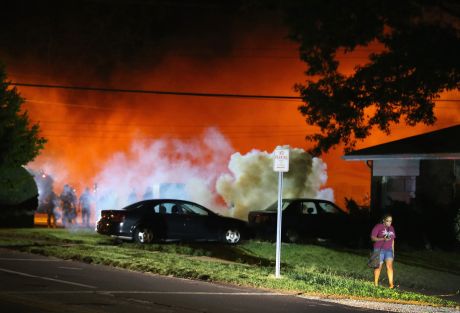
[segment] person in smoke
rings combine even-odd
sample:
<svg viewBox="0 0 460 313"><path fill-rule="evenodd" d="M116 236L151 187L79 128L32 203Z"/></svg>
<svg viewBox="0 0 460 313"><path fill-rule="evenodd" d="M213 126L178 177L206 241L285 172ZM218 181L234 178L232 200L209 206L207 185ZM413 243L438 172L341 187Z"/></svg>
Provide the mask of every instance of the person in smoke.
<svg viewBox="0 0 460 313"><path fill-rule="evenodd" d="M394 251L394 244L396 236L395 234L395 230L392 225L392 215L387 214L382 217L381 223L374 226L371 232L371 239L374 243L373 245L374 251L380 251L380 266L374 270L374 284L377 288L379 281L379 279L383 263L385 262L386 266L388 279L389 283L389 288L392 289L394 288L394 279L393 262L395 254Z"/></svg>
<svg viewBox="0 0 460 313"><path fill-rule="evenodd" d="M59 198L60 198L62 206L62 214L63 212L62 220L62 224L65 226L72 224L74 219L76 215L76 197L73 190L72 189L68 184L65 184L62 192Z"/></svg>
<svg viewBox="0 0 460 313"><path fill-rule="evenodd" d="M57 202L57 198L56 194L52 191L45 197L43 205L47 214L47 227L50 228L55 228L56 226L56 219L55 210Z"/></svg>
<svg viewBox="0 0 460 313"><path fill-rule="evenodd" d="M91 206L91 202L92 198L90 190L87 186L84 191L80 196L79 201L79 206L81 211L82 221L82 225L86 227L89 227L90 214Z"/></svg>

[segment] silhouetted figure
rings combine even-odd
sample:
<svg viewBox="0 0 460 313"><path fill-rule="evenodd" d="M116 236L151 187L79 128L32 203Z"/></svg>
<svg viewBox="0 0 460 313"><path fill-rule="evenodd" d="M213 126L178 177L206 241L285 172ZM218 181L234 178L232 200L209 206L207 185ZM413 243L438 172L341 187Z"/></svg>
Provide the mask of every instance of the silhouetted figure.
<svg viewBox="0 0 460 313"><path fill-rule="evenodd" d="M62 221L63 225L66 226L73 223L73 221L76 216L76 196L74 192L71 187L67 184L65 184L64 187L63 191L60 196L60 198L62 205L62 210L63 214Z"/></svg>
<svg viewBox="0 0 460 313"><path fill-rule="evenodd" d="M44 200L43 205L47 214L47 227L50 228L55 228L56 226L56 220L55 209L57 205L57 197L56 195L52 190L46 197Z"/></svg>
<svg viewBox="0 0 460 313"><path fill-rule="evenodd" d="M89 188L87 186L84 191L80 196L79 201L79 205L81 210L82 220L82 225L86 227L89 227L90 216L91 206L92 196Z"/></svg>

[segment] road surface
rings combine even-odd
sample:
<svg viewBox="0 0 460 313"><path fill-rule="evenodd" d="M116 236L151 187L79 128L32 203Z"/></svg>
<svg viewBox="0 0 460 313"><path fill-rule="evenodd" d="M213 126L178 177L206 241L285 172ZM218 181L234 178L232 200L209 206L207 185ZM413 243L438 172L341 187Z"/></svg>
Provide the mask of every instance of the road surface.
<svg viewBox="0 0 460 313"><path fill-rule="evenodd" d="M98 312L125 313L168 312L182 313L205 312L227 313L242 312L287 313L307 312L311 313L322 312L378 312L376 311L356 308L274 292L167 277L112 268L107 266L89 264L0 249L0 300L2 312L32 313L47 312L57 312L62 313L83 312L94 313Z"/></svg>

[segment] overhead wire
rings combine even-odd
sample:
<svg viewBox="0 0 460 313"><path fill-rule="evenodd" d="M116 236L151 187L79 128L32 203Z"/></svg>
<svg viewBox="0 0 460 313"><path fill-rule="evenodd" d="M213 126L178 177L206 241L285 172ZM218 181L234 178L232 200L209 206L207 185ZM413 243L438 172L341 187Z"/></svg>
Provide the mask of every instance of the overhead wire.
<svg viewBox="0 0 460 313"><path fill-rule="evenodd" d="M106 123L83 122L71 123L60 121L42 121L37 122L44 123L66 125L72 128L61 129L49 128L44 132L50 137L64 137L75 138L73 137L100 139L116 139L120 140L129 139L147 139L169 137L184 139L185 138L193 138L181 132L191 128L205 128L209 125L173 125L153 125L149 124L141 125L136 123L135 125ZM243 94L187 92L135 89L106 88L77 86L55 85L20 83L11 83L14 85L19 86L43 88L53 88L101 92L134 93L180 96L209 97L258 100L293 101L297 102L301 101L301 97L295 96L263 95ZM218 129L227 128L237 128L241 131L234 131L224 130L225 135L235 139L249 136L253 138L260 137L273 137L273 134L267 134L267 128L273 127L277 128L276 134L285 137L295 137L306 135L306 127L302 127L302 130L290 129L282 129L289 127L300 127L293 125L222 125L218 125ZM126 128L134 126L139 127L143 130L146 128L174 128L174 133L166 132L163 131L161 135L156 136L145 132L138 135L124 136L119 136ZM27 102L41 104L51 104L93 109L112 110L115 108L108 107L76 104L29 99ZM460 101L459 99L435 99L434 102L443 102L446 104L455 104ZM249 131L240 130L244 127L252 128L257 127L264 127L265 132ZM107 127L123 127L123 129L111 129L99 130L90 128L102 126ZM61 134L68 131L73 131L72 135ZM114 133L119 135L111 136L107 133ZM101 132L109 136L102 136ZM53 134L53 132L61 132L58 134ZM90 131L92 134L85 134ZM87 127L82 128L83 125Z"/></svg>
<svg viewBox="0 0 460 313"><path fill-rule="evenodd" d="M126 89L116 88L96 87L80 86L60 85L38 84L31 83L11 82L10 85L25 87L44 88L57 89L78 90L100 92L125 93L147 94L162 95L184 96L193 97L205 97L228 98L238 98L260 100L293 100L298 101L303 98L296 96L265 95L243 94L220 93L198 92L190 92L155 90L137 89Z"/></svg>
<svg viewBox="0 0 460 313"><path fill-rule="evenodd" d="M219 93L199 92L177 91L154 90L140 89L125 89L119 88L97 87L82 86L62 85L37 84L29 83L11 82L10 85L37 88L42 88L61 89L85 91L103 92L124 93L150 94L159 95L183 96L196 97L230 98L241 99L261 100L294 101L302 101L302 97L298 96L274 95L238 94L232 93ZM460 99L433 99L434 102L459 102ZM98 106L77 105L80 106L85 106L89 108L100 108ZM27 100L25 101L40 103L40 100ZM57 102L56 104L71 105Z"/></svg>

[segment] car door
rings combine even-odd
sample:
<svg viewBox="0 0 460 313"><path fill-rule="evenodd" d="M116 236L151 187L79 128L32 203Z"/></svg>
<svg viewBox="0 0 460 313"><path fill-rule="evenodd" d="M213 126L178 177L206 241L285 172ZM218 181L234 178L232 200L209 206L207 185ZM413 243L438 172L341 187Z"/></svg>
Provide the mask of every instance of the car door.
<svg viewBox="0 0 460 313"><path fill-rule="evenodd" d="M304 236L310 238L317 238L321 230L321 218L318 213L318 209L315 201L311 200L302 200L299 204L299 208L300 212L299 219L301 222L302 227L299 233Z"/></svg>
<svg viewBox="0 0 460 313"><path fill-rule="evenodd" d="M348 224L347 216L345 212L343 212L332 203L328 201L317 200L318 208L318 215L320 218L321 228L319 233L319 237L322 238L333 239L346 238L347 234L347 230Z"/></svg>
<svg viewBox="0 0 460 313"><path fill-rule="evenodd" d="M161 204L164 208L163 218L165 226L165 239L183 239L187 237L186 226L185 228L186 222L186 218L184 214L178 209L180 208L176 202L172 201L161 202Z"/></svg>
<svg viewBox="0 0 460 313"><path fill-rule="evenodd" d="M217 235L217 224L213 220L214 216L210 216L210 213L201 207L192 203L183 203L182 205L183 213L185 217L185 231L187 234L187 239L200 240L200 239L205 240L214 239Z"/></svg>
<svg viewBox="0 0 460 313"><path fill-rule="evenodd" d="M282 232L294 231L299 234L303 231L304 225L300 215L301 213L301 201L291 201L283 211L282 220ZM273 231L276 235L276 214L275 216L273 226Z"/></svg>

